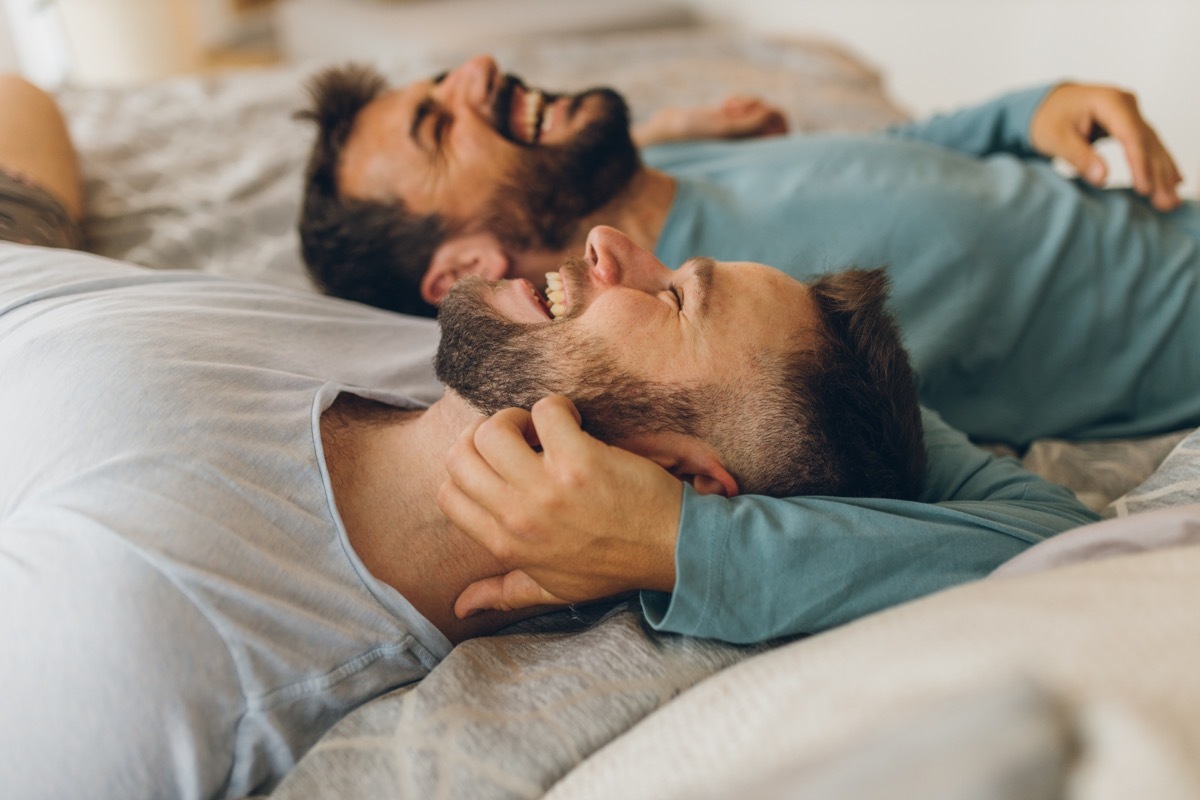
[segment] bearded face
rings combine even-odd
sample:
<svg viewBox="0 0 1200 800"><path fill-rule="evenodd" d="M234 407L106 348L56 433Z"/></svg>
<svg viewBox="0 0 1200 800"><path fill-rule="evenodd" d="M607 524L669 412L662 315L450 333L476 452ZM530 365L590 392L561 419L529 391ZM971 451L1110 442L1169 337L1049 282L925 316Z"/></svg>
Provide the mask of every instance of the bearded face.
<svg viewBox="0 0 1200 800"><path fill-rule="evenodd" d="M705 395L701 390L691 392L640 378L623 369L607 346L582 336L572 317L545 323L516 322L506 319L487 303L486 296L495 284L472 276L457 283L440 305L438 318L442 333L434 365L439 379L482 413L491 414L509 406L528 408L547 394L562 394L571 398L582 415L585 431L613 444L636 434L670 431L692 435L698 428L699 414L693 399Z"/></svg>
<svg viewBox="0 0 1200 800"><path fill-rule="evenodd" d="M538 143L543 113L560 97L526 88L517 77L507 75L495 101L494 116L499 134L526 147L523 159L494 191L486 213L485 228L514 249L562 249L582 218L611 201L628 183L640 165L637 149L631 137L628 107L622 97L611 89L592 89L570 97L570 116L585 112L591 119L566 142L551 144ZM524 99L519 115L511 109L514 93L519 88ZM517 131L514 118L521 120Z"/></svg>

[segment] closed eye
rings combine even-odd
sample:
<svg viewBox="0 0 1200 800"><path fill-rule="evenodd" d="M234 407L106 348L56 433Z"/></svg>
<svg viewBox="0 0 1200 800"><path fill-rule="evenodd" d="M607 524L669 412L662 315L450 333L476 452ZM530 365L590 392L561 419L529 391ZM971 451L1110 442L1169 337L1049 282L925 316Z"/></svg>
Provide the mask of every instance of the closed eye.
<svg viewBox="0 0 1200 800"><path fill-rule="evenodd" d="M434 130L434 144L436 148L441 149L447 131L452 121L451 115L444 113L439 113L437 117Z"/></svg>

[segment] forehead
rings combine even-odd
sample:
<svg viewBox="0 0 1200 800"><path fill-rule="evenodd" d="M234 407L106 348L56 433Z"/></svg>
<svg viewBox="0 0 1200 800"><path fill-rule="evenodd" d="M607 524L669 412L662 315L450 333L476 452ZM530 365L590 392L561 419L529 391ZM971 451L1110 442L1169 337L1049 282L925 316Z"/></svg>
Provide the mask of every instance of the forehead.
<svg viewBox="0 0 1200 800"><path fill-rule="evenodd" d="M384 92L362 108L356 116L340 158L337 175L339 190L348 197L385 201L394 199L396 176L417 169L425 159L425 154L411 141L411 126L417 106L428 94L433 85L432 79L413 83L404 87Z"/></svg>
<svg viewBox="0 0 1200 800"><path fill-rule="evenodd" d="M747 262L726 262L715 265L706 302L706 321L720 338L749 351L765 351L785 345L817 324L817 310L806 285L771 267Z"/></svg>

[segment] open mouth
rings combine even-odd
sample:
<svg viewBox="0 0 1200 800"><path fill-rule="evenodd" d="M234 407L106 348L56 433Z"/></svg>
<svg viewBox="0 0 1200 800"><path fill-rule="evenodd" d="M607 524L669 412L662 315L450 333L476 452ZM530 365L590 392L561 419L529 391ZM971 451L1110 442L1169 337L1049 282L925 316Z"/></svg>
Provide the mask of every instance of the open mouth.
<svg viewBox="0 0 1200 800"><path fill-rule="evenodd" d="M556 97L540 90L527 87L517 79L510 77L506 86L498 93L494 117L497 121L501 133L514 142L534 147L539 143L543 135L552 125L551 109Z"/></svg>
<svg viewBox="0 0 1200 800"><path fill-rule="evenodd" d="M527 89L521 95L519 104L515 102L511 114L510 129L518 140L528 145L538 145L542 135L549 128L550 118L548 113L550 100L541 90Z"/></svg>

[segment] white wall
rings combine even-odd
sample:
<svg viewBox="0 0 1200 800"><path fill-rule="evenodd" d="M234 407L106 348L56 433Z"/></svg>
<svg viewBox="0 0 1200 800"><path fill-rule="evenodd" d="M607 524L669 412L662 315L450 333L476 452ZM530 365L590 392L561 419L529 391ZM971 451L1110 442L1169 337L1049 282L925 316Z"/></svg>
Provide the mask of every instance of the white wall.
<svg viewBox="0 0 1200 800"><path fill-rule="evenodd" d="M1200 185L1200 4L1195 0L849 0L689 0L711 17L736 21L757 32L825 34L846 43L885 72L892 94L917 115L971 103L1003 90L1066 77L1118 84L1137 91L1144 111L1178 159L1193 196Z"/></svg>
<svg viewBox="0 0 1200 800"><path fill-rule="evenodd" d="M0 0L0 70L18 71L35 82L51 89L67 80L82 84L114 84L143 81L194 68L202 48L214 48L269 34L269 9L238 15L229 0L56 0L52 6L44 0Z"/></svg>
<svg viewBox="0 0 1200 800"><path fill-rule="evenodd" d="M49 88L57 85L63 80L69 68L69 56L62 38L57 9L47 5L40 0L0 0L0 14L7 23L13 47L11 53L14 60L12 67L34 82Z"/></svg>
<svg viewBox="0 0 1200 800"><path fill-rule="evenodd" d="M19 71L19 64L7 9L4 5L0 3L0 72L12 72Z"/></svg>

